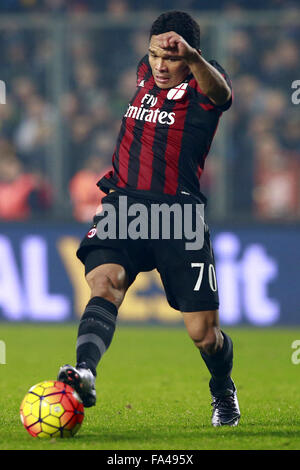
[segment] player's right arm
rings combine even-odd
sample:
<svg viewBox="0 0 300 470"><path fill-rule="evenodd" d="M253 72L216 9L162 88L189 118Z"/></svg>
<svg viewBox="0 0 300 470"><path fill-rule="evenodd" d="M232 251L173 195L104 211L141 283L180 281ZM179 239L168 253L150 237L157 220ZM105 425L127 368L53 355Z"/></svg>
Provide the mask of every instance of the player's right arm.
<svg viewBox="0 0 300 470"><path fill-rule="evenodd" d="M198 53L198 55L195 59L195 61L189 64L190 69L199 87L209 98L215 105L219 106L223 105L230 100L231 96L231 90L222 74L212 65L208 62Z"/></svg>

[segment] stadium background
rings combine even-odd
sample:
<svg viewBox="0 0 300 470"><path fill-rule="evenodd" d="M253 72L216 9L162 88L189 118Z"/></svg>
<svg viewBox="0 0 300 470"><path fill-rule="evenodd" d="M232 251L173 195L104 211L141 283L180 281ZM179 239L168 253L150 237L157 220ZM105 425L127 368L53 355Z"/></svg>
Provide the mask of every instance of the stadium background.
<svg viewBox="0 0 300 470"><path fill-rule="evenodd" d="M0 79L6 84L6 103L0 105L0 320L12 322L64 322L78 319L88 298L81 264L75 258L76 245L88 227L101 196L94 183L109 166L121 118L134 89L136 65L147 49L149 26L161 11L181 9L192 13L199 22L202 33L202 52L206 59L215 58L230 74L234 90L234 105L221 121L205 167L202 190L209 200L207 214L215 250L221 302L220 316L223 325L299 325L300 291L298 287L300 218L300 108L292 100L294 80L299 80L300 60L299 51L300 21L297 1L265 0L208 1L76 0L2 0L0 4L0 40L1 54ZM120 313L120 322L181 324L180 314L168 307L157 275L153 272L140 275L129 291Z"/></svg>

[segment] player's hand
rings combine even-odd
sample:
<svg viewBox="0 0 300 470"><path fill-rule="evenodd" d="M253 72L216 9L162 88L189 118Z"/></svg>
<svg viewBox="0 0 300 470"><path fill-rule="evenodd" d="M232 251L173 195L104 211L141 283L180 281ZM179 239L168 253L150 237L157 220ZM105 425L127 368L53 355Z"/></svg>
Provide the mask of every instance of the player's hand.
<svg viewBox="0 0 300 470"><path fill-rule="evenodd" d="M188 65L196 61L199 57L199 53L201 56L201 51L196 49L192 47L186 42L184 38L174 31L170 31L153 37L152 42L152 48L155 49L156 48L161 49L168 53L169 55L183 59Z"/></svg>

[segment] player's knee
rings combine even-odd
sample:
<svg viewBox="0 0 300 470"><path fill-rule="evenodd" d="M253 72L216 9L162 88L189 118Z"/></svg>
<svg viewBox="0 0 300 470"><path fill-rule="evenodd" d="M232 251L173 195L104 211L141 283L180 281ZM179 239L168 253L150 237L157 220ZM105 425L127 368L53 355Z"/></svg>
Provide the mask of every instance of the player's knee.
<svg viewBox="0 0 300 470"><path fill-rule="evenodd" d="M124 268L120 266L118 269L114 268L110 269L107 265L103 265L96 268L87 274L86 279L91 290L91 298L96 296L104 298L115 304L118 309L121 304L125 294L126 290L126 274Z"/></svg>
<svg viewBox="0 0 300 470"><path fill-rule="evenodd" d="M202 332L202 334L199 334L193 338L192 338L195 345L200 351L208 355L210 355L215 354L218 350L220 346L220 344L217 332L215 328L211 328Z"/></svg>

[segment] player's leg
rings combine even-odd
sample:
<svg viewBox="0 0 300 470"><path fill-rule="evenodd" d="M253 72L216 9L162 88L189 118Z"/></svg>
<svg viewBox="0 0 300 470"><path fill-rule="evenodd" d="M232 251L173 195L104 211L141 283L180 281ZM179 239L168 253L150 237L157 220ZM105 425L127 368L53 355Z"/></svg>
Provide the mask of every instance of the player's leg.
<svg viewBox="0 0 300 470"><path fill-rule="evenodd" d="M187 330L194 343L200 351L202 357L211 374L210 389L213 399L214 407L212 421L213 425L229 424L234 426L239 418L239 414L235 386L230 377L233 359L233 349L232 342L229 336L220 330L218 314L219 301L213 250L211 245L208 226L205 224L203 244L201 249L187 249L186 238L157 241L156 262L170 306L182 312Z"/></svg>
<svg viewBox="0 0 300 470"><path fill-rule="evenodd" d="M70 384L76 389L82 398L85 406L91 406L95 404L96 394L94 386L97 366L103 355L110 346L115 331L118 311L127 290L139 272L145 270L152 270L152 260L147 248L147 241L139 240L109 238L101 238L97 228L106 216L106 210L94 217L93 225L81 242L77 252L77 256L85 266L86 279L91 291L90 299L86 306L79 324L76 347L77 367L67 365L61 368L58 379ZM115 233L119 233L119 193L113 192L101 200L111 206L113 216L110 223L115 227ZM128 198L127 204L135 203L134 199ZM131 222L129 217L127 223Z"/></svg>
<svg viewBox="0 0 300 470"><path fill-rule="evenodd" d="M76 354L77 362L75 367L68 364L60 368L57 379L72 386L82 398L84 406L89 407L95 405L96 399L95 383L96 371L99 361L110 345L115 331L118 310L124 298L126 291L133 279L129 277L122 261L122 254L115 250L97 249L89 252L85 259L86 280L91 290L90 300L87 304L79 323L76 347ZM118 259L122 263L118 265Z"/></svg>
<svg viewBox="0 0 300 470"><path fill-rule="evenodd" d="M128 277L123 266L112 263L97 266L86 274L86 279L91 291L90 299L81 318L79 325L76 349L77 365L85 363L88 368L96 375L96 368L101 358L110 346L115 330L118 310L124 298L128 285ZM89 262L89 256L86 261Z"/></svg>
<svg viewBox="0 0 300 470"><path fill-rule="evenodd" d="M222 332L220 328L218 314L217 310L210 311L188 312L182 312L185 325L188 333L190 337L199 351L204 361L212 376L210 383L211 388L215 390L224 389L231 386L231 382L230 375L232 370L233 360L233 351L232 342L229 336Z"/></svg>
<svg viewBox="0 0 300 470"><path fill-rule="evenodd" d="M207 310L209 311L187 312L182 312L185 325L188 333L190 337L199 351L211 375L209 386L213 400L213 408L212 423L214 426L227 425L235 426L239 423L240 414L235 385L231 378L231 373L233 365L233 346L231 338L225 332L221 331L219 323L218 310Z"/></svg>

